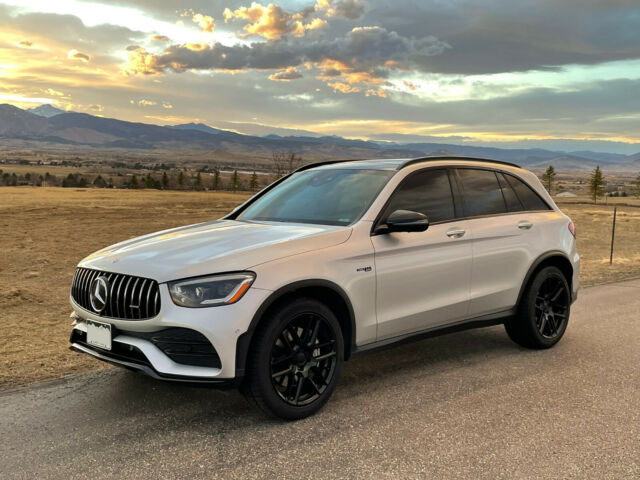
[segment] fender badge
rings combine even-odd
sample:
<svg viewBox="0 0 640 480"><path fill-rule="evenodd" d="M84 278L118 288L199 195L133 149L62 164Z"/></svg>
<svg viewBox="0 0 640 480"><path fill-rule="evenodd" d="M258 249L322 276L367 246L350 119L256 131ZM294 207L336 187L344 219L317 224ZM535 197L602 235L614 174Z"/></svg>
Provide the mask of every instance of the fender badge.
<svg viewBox="0 0 640 480"><path fill-rule="evenodd" d="M365 267L361 267L356 269L357 272L368 272L372 271L372 267L371 266L367 266Z"/></svg>

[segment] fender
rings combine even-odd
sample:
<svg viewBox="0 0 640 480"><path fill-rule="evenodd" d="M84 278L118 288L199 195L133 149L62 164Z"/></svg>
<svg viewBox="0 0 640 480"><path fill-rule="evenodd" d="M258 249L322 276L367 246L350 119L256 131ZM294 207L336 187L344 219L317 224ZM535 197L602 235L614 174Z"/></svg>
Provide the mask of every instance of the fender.
<svg viewBox="0 0 640 480"><path fill-rule="evenodd" d="M236 359L235 374L236 378L244 376L247 356L251 341L260 320L266 311L277 301L284 296L294 292L303 288L316 287L328 288L341 297L347 307L351 332L351 341L347 352L345 352L345 361L351 356L351 354L356 348L355 342L356 334L355 313L350 299L342 287L331 281L322 279L309 279L294 282L281 287L270 294L257 310L250 323L248 330L238 337L236 348Z"/></svg>
<svg viewBox="0 0 640 480"><path fill-rule="evenodd" d="M516 309L520 303L526 287L531 279L533 274L538 267L546 260L553 257L561 257L567 261L571 265L573 270L573 266L569 258L564 251L557 250L553 250L544 253L538 257L536 259L532 264L527 272L521 285L517 300ZM572 278L568 278L567 281L569 284L571 292L573 289L571 284L572 282ZM572 301L575 301L575 298L572 298ZM572 291L570 295L573 295Z"/></svg>

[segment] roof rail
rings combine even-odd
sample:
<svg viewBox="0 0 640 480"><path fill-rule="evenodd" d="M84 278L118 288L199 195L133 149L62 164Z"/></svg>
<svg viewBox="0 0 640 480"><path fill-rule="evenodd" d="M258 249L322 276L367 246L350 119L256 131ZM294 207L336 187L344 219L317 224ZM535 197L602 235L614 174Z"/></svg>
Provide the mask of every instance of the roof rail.
<svg viewBox="0 0 640 480"><path fill-rule="evenodd" d="M397 168L397 171L414 164L430 161L455 160L467 161L486 162L500 164L514 167L521 168L519 165L509 162L484 158L448 155L450 156L439 156L421 157L409 159L400 164ZM366 159L343 159L341 160L329 160L307 164L300 167L293 171L292 173L298 172L326 165L362 161L370 161ZM394 160L390 158L374 159L376 160L385 161Z"/></svg>
<svg viewBox="0 0 640 480"><path fill-rule="evenodd" d="M486 162L500 164L514 167L521 168L519 165L509 162L491 159L481 158L476 157L456 156L433 156L429 157L423 157L411 159L405 162L398 166L397 170L401 170L401 169L414 164L429 161L456 160L465 161Z"/></svg>

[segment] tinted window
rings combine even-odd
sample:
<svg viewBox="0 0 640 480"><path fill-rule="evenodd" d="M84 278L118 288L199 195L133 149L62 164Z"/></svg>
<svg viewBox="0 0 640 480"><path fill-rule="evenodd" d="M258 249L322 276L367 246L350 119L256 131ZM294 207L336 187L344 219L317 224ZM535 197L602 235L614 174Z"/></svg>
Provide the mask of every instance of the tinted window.
<svg viewBox="0 0 640 480"><path fill-rule="evenodd" d="M334 168L316 169L296 173L259 198L237 217L238 220L270 221L300 223L309 223L335 225L347 225L359 219L395 171Z"/></svg>
<svg viewBox="0 0 640 480"><path fill-rule="evenodd" d="M522 181L511 175L505 175L509 183L514 189L516 194L524 206L525 210L549 210L549 207L532 188Z"/></svg>
<svg viewBox="0 0 640 480"><path fill-rule="evenodd" d="M523 206L519 199L510 185L506 180L502 173L497 173L498 179L500 184L507 208L508 212L516 212L524 210Z"/></svg>
<svg viewBox="0 0 640 480"><path fill-rule="evenodd" d="M425 214L431 223L449 220L455 218L454 204L449 179L446 170L427 170L408 176L401 184L394 193L386 210L385 217L396 210L407 210L419 212Z"/></svg>
<svg viewBox="0 0 640 480"><path fill-rule="evenodd" d="M462 185L462 193L464 201L465 216L473 216L498 214L506 212L505 203L499 183L495 172L487 170L463 169L458 169L458 171Z"/></svg>

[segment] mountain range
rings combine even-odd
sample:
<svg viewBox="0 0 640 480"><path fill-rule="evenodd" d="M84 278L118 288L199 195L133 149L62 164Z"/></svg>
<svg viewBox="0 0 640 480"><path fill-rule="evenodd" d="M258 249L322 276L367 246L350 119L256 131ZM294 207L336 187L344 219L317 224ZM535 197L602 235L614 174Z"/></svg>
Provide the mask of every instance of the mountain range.
<svg viewBox="0 0 640 480"><path fill-rule="evenodd" d="M166 126L124 121L81 113L64 111L45 104L27 111L8 104L0 104L0 139L14 139L64 145L105 149L124 149L215 150L267 158L275 151L293 151L306 158L318 159L415 157L429 155L460 155L489 158L517 163L528 168L545 168L552 164L556 169L575 170L592 170L596 165L617 170L640 170L640 153L633 155L587 151L567 152L536 148L512 149L440 143L408 143L382 142L348 139L337 136L282 136L278 135L254 136L219 129L200 123L194 123Z"/></svg>

